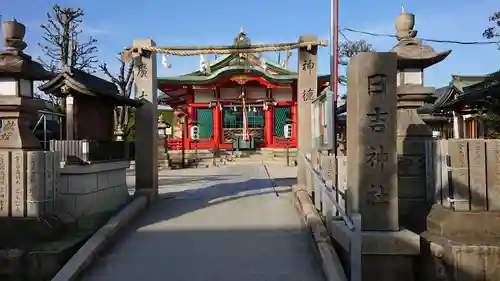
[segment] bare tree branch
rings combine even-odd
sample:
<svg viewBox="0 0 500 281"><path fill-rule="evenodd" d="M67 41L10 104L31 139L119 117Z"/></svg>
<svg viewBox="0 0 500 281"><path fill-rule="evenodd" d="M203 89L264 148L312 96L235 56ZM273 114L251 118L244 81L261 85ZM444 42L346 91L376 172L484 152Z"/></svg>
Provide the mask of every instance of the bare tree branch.
<svg viewBox="0 0 500 281"><path fill-rule="evenodd" d="M81 32L80 25L85 12L79 8L63 8L58 5L54 5L51 12L47 13L47 23L41 25L43 32L42 38L44 42L38 44L42 49L47 57L56 64L57 69L65 66L69 66L79 70L90 72L94 71L97 61L97 47L94 45L98 42L95 38L91 37L86 41L80 41L80 36ZM46 60L40 58L39 60L44 66L48 65Z"/></svg>
<svg viewBox="0 0 500 281"><path fill-rule="evenodd" d="M127 64L119 59L120 63L117 74L113 75L109 70L107 63L101 63L98 67L101 72L109 78L112 83L114 83L118 90L119 94L125 97L130 98L132 93L132 89L134 80L133 71L133 64ZM123 134L124 139L134 130L134 126L133 121L130 117L133 113L134 108L129 106L124 105L115 107L114 113L115 127L115 132L121 131Z"/></svg>

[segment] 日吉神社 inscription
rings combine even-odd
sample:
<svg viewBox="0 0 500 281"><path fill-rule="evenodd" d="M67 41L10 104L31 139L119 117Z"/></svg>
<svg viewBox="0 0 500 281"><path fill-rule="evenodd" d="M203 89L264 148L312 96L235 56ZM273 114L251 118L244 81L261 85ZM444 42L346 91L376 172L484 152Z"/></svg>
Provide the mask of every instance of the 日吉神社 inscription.
<svg viewBox="0 0 500 281"><path fill-rule="evenodd" d="M387 199L387 195L388 195L383 185L376 185L372 184L371 183L369 191L368 189L367 203L371 205L375 205L373 204L388 202Z"/></svg>
<svg viewBox="0 0 500 281"><path fill-rule="evenodd" d="M378 147L369 146L369 151L366 155L366 163L372 168L376 168L374 167L379 166L382 172L384 169L384 165L388 160L388 155L389 154L384 151L384 147L381 145Z"/></svg>
<svg viewBox="0 0 500 281"><path fill-rule="evenodd" d="M367 78L369 79L368 84L369 89L368 92L370 95L381 94L379 93L385 94L386 92L386 87L385 89L386 83L386 75L377 74L369 77Z"/></svg>
<svg viewBox="0 0 500 281"><path fill-rule="evenodd" d="M398 230L397 156L396 151L397 100L396 87L397 57L395 53L362 53L350 59L348 74L348 90L349 94L347 100L348 112L347 137L349 141L348 166L348 213L361 213L362 218L362 229L375 231L390 230Z"/></svg>
<svg viewBox="0 0 500 281"><path fill-rule="evenodd" d="M385 121L388 114L387 112L382 112L381 108L379 107L374 107L373 112L365 114L369 117L369 125L368 125L372 131L373 132L384 132L384 131L386 127Z"/></svg>

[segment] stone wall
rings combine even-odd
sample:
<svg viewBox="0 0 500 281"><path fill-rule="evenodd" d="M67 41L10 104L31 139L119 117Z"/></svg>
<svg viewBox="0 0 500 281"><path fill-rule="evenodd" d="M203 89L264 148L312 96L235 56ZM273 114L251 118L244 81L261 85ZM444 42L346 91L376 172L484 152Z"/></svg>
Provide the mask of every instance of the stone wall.
<svg viewBox="0 0 500 281"><path fill-rule="evenodd" d="M60 169L60 179L58 187L58 211L60 218L67 222L71 222L83 217L88 217L113 211L119 208L129 200L129 194L126 182L126 170L131 164L127 161L120 161L85 165L66 165Z"/></svg>
<svg viewBox="0 0 500 281"><path fill-rule="evenodd" d="M43 151L0 150L0 217L37 217L53 215L55 211L56 185L58 180L59 162L59 157L58 153Z"/></svg>

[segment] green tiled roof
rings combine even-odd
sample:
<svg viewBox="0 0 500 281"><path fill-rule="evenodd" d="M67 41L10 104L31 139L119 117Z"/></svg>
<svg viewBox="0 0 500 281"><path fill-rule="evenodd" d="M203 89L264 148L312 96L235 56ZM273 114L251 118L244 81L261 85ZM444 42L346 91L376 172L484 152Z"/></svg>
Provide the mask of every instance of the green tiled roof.
<svg viewBox="0 0 500 281"><path fill-rule="evenodd" d="M261 69L257 67L249 66L248 67L242 66L227 66L212 72L206 76L198 75L194 74L188 75L184 75L172 77L158 77L158 83L181 84L198 84L209 83L214 81L221 75L248 74L253 72L259 75L269 81L281 83L288 83L292 82L297 79L297 73L275 75L268 73ZM317 76L321 80L325 78L328 79L330 75Z"/></svg>
<svg viewBox="0 0 500 281"><path fill-rule="evenodd" d="M452 85L459 91L463 93L464 92L464 88L483 82L488 76L489 75L475 75L477 76L471 75L452 75Z"/></svg>

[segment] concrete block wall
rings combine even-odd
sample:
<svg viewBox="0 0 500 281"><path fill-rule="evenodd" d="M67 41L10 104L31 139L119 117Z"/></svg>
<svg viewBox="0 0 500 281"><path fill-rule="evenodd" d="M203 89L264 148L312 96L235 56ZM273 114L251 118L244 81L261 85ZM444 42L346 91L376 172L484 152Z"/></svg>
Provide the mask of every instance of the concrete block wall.
<svg viewBox="0 0 500 281"><path fill-rule="evenodd" d="M60 170L60 178L58 188L58 197L57 204L59 216L65 221L69 222L82 218L116 210L128 202L129 198L128 188L126 182L126 170L130 165L130 161L113 162L99 163L87 165L64 165Z"/></svg>

